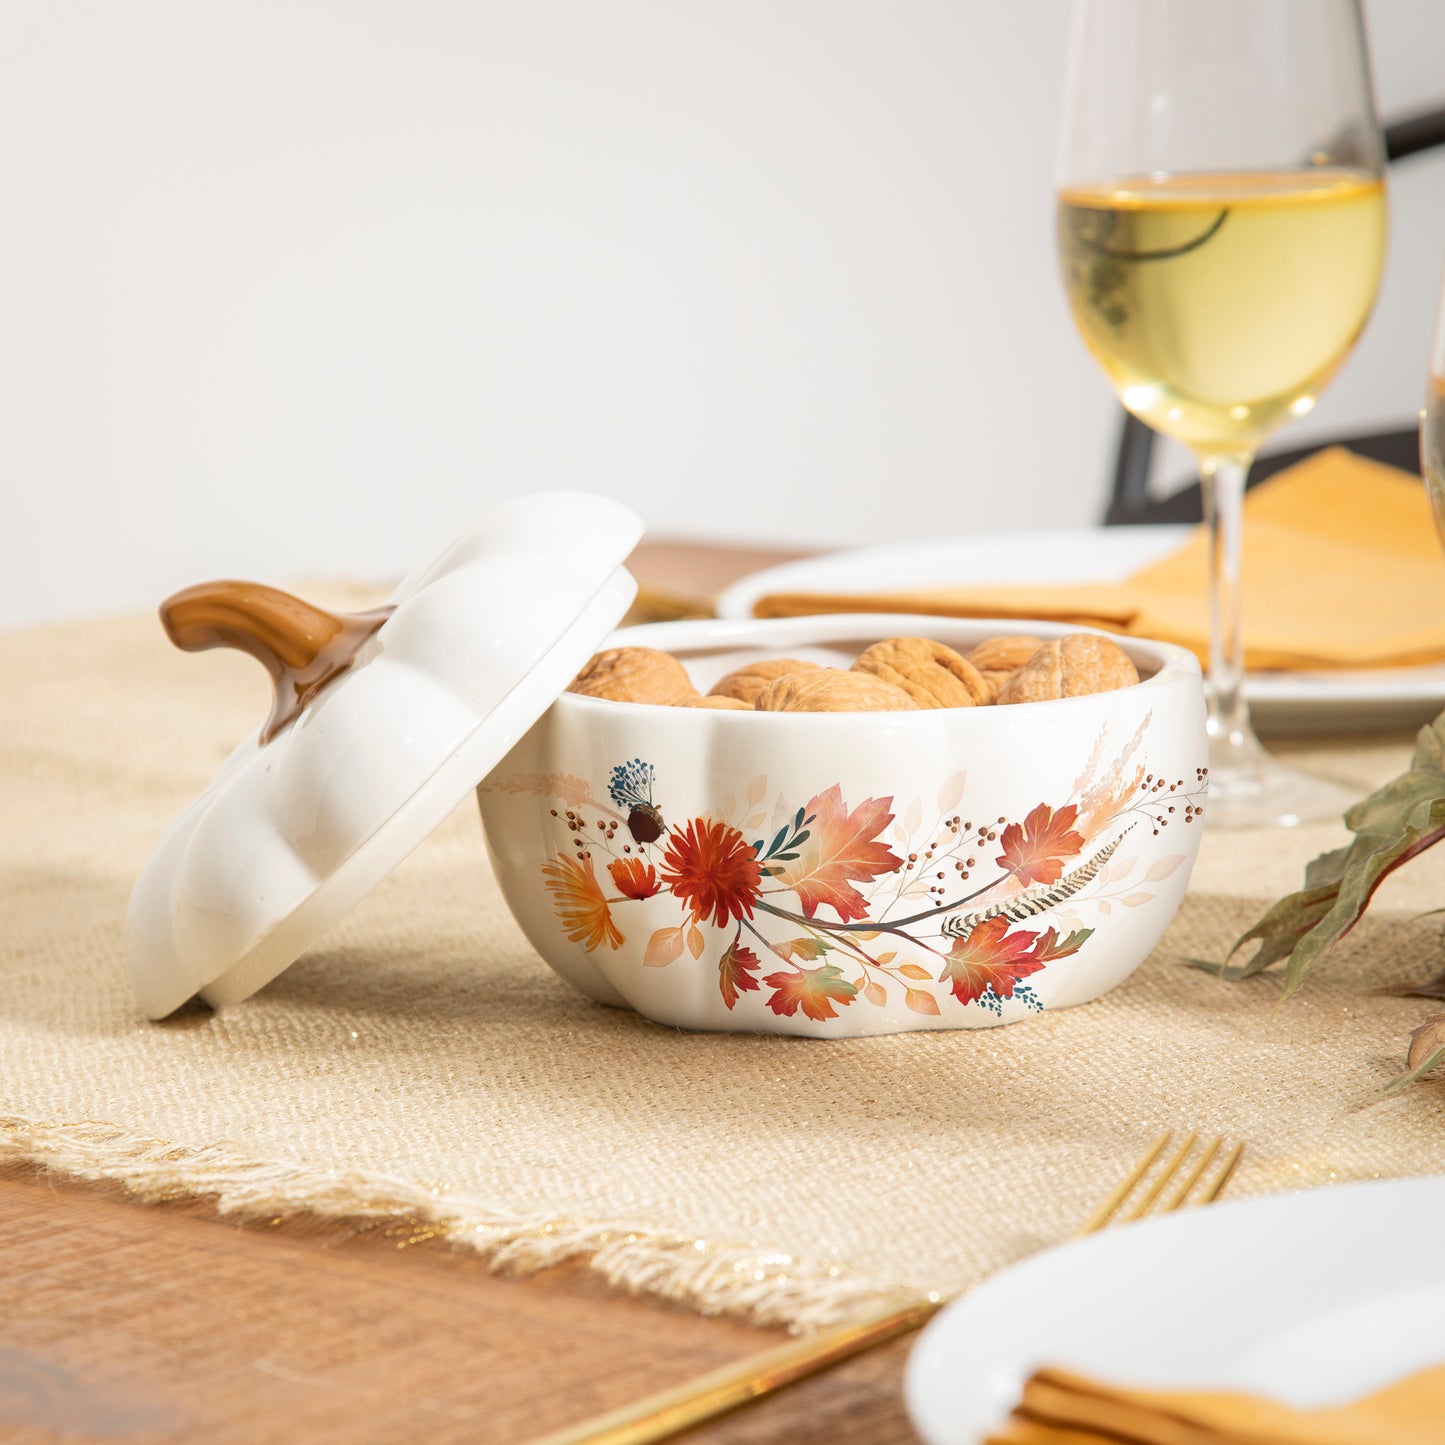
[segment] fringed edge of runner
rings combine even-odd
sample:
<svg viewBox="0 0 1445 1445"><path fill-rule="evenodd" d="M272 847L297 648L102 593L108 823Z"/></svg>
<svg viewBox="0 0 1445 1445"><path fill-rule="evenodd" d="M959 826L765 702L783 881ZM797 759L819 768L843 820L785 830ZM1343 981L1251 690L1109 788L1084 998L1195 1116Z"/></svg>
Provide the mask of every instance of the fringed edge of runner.
<svg viewBox="0 0 1445 1445"><path fill-rule="evenodd" d="M708 1315L727 1314L755 1323L804 1331L846 1323L873 1312L918 1300L919 1292L870 1280L838 1265L748 1243L720 1242L657 1230L632 1222L505 1214L470 1195L428 1188L386 1174L320 1169L291 1162L249 1158L225 1144L195 1146L131 1135L113 1126L93 1121L42 1124L0 1115L0 1162L21 1161L77 1180L115 1182L143 1203L208 1198L220 1215L260 1220L309 1216L332 1220L389 1220L410 1225L415 1239L440 1238L477 1252L498 1272L523 1275L577 1259L621 1291L665 1299Z"/></svg>

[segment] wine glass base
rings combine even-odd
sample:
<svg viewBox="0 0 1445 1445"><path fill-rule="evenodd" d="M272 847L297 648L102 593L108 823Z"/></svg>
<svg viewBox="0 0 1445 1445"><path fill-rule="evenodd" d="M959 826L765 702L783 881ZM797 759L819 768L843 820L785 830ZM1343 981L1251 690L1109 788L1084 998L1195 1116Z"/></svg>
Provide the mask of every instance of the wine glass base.
<svg viewBox="0 0 1445 1445"><path fill-rule="evenodd" d="M1251 734L1241 738L1211 737L1209 788L1204 820L1208 827L1295 826L1309 822L1338 820L1361 796L1359 792L1288 766L1272 757Z"/></svg>

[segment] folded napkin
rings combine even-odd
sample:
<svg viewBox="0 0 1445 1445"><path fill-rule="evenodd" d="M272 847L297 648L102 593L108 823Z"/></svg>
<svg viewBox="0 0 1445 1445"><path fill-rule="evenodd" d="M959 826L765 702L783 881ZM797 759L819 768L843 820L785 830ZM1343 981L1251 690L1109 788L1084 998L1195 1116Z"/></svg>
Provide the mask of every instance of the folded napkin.
<svg viewBox="0 0 1445 1445"><path fill-rule="evenodd" d="M1246 664L1251 670L1360 668L1429 663L1445 659L1445 564L1425 489L1416 477L1333 447L1277 474L1250 492L1245 501L1243 578ZM1116 585L970 585L966 577L949 588L878 594L776 594L760 599L753 610L762 618L846 611L884 611L1009 619L1054 619L1180 643L1208 659L1208 536L1201 526L1180 549Z"/></svg>
<svg viewBox="0 0 1445 1445"><path fill-rule="evenodd" d="M1056 1369L1039 1370L1028 1382L1013 1419L987 1439L987 1445L1225 1445L1438 1445L1445 1436L1445 1366L1437 1366L1406 1378L1351 1404L1301 1412L1264 1398L1241 1394L1168 1392L1114 1388Z"/></svg>

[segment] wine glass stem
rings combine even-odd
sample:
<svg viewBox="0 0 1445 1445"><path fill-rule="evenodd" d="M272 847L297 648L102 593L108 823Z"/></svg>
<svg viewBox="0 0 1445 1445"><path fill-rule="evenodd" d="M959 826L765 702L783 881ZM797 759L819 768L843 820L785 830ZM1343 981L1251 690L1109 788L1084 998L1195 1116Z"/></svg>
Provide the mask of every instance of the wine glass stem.
<svg viewBox="0 0 1445 1445"><path fill-rule="evenodd" d="M1204 515L1209 537L1210 563L1210 651L1208 697L1208 728L1215 745L1239 749L1254 741L1243 691L1244 663L1241 572L1243 504L1246 480L1252 457L1207 455L1199 456Z"/></svg>
<svg viewBox="0 0 1445 1445"><path fill-rule="evenodd" d="M1248 454L1200 455L1199 462L1210 558L1210 662L1207 688L1209 751L1209 819L1219 826L1285 825L1338 816L1358 797L1345 787L1296 771L1269 755L1254 733L1243 688L1245 674L1242 617L1242 531L1245 482L1253 456Z"/></svg>

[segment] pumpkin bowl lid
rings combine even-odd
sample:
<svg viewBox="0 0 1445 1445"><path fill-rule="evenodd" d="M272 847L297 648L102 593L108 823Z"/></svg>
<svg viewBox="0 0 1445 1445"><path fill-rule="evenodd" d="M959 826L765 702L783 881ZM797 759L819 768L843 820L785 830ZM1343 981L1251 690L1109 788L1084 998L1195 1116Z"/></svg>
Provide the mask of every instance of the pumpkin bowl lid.
<svg viewBox="0 0 1445 1445"><path fill-rule="evenodd" d="M126 963L140 1006L151 1017L163 1017L197 995L216 1006L243 1000L280 973L408 856L492 769L557 697L628 609L637 586L623 564L643 532L641 518L616 502L586 493L552 493L523 498L499 508L434 562L403 580L380 612L340 617L255 583L216 583L186 590L162 605L162 619L174 642L190 651L220 645L240 646L266 664L275 684L275 704L266 723L236 748L209 784L174 821L141 869L126 916Z"/></svg>

